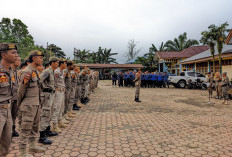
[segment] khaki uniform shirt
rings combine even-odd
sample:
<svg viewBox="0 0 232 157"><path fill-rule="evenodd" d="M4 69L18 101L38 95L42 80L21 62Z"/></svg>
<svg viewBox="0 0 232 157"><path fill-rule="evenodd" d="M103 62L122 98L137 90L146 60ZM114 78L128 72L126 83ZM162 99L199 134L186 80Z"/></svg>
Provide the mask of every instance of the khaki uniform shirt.
<svg viewBox="0 0 232 157"><path fill-rule="evenodd" d="M11 81L12 79L13 89L13 96L12 100L17 100L18 93L19 83L19 79L18 72L19 71L15 70L14 69L12 78Z"/></svg>
<svg viewBox="0 0 232 157"><path fill-rule="evenodd" d="M65 89L64 75L63 71L60 71L62 70L58 67L54 72L54 85L56 89L59 88Z"/></svg>
<svg viewBox="0 0 232 157"><path fill-rule="evenodd" d="M12 100L13 94L13 85L11 80L13 76L13 70L12 72L11 67L9 71L7 71L0 63L0 105L2 104L6 104L10 103L11 98Z"/></svg>
<svg viewBox="0 0 232 157"><path fill-rule="evenodd" d="M40 82L42 86L43 91L46 91L44 90L48 89L52 91L55 91L54 77L54 73L52 68L50 66L49 68L43 71L40 75Z"/></svg>
<svg viewBox="0 0 232 157"><path fill-rule="evenodd" d="M71 90L71 75L69 70L65 69L64 72L64 78L65 76L64 80L65 82L65 86L67 90Z"/></svg>
<svg viewBox="0 0 232 157"><path fill-rule="evenodd" d="M18 94L18 106L36 105L40 105L40 87L38 73L37 75L37 70L30 64L22 71L20 79Z"/></svg>
<svg viewBox="0 0 232 157"><path fill-rule="evenodd" d="M135 85L139 86L141 83L141 77L139 73L136 73L135 80Z"/></svg>

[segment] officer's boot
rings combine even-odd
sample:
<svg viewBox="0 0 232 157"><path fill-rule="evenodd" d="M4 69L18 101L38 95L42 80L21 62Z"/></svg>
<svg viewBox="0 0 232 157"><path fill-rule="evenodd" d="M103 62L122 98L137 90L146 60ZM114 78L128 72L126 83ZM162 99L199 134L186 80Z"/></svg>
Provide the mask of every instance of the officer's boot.
<svg viewBox="0 0 232 157"><path fill-rule="evenodd" d="M58 120L58 127L61 128L66 128L68 126L65 124L60 120L59 122Z"/></svg>
<svg viewBox="0 0 232 157"><path fill-rule="evenodd" d="M81 103L84 104L84 98L81 98Z"/></svg>
<svg viewBox="0 0 232 157"><path fill-rule="evenodd" d="M135 97L134 101L137 101L137 98Z"/></svg>
<svg viewBox="0 0 232 157"><path fill-rule="evenodd" d="M78 111L79 109L80 108L76 105L78 104L73 104L73 110Z"/></svg>
<svg viewBox="0 0 232 157"><path fill-rule="evenodd" d="M62 120L62 123L67 124L69 124L69 120L68 122L65 118L62 118L61 122Z"/></svg>
<svg viewBox="0 0 232 157"><path fill-rule="evenodd" d="M69 117L67 113L62 117L66 120L69 121L71 121L73 119Z"/></svg>
<svg viewBox="0 0 232 157"><path fill-rule="evenodd" d="M29 143L29 150L30 152L41 153L45 152L45 148L38 146L35 145L35 141L33 141Z"/></svg>
<svg viewBox="0 0 232 157"><path fill-rule="evenodd" d="M19 153L19 157L33 157L33 155L29 154L28 153L26 149L19 149L20 155Z"/></svg>
<svg viewBox="0 0 232 157"><path fill-rule="evenodd" d="M62 131L58 126L58 124L57 123L53 123L53 127L52 131L55 132L61 133Z"/></svg>
<svg viewBox="0 0 232 157"><path fill-rule="evenodd" d="M46 130L44 131L40 131L40 137L38 142L44 144L52 144L52 141L48 139Z"/></svg>
<svg viewBox="0 0 232 157"><path fill-rule="evenodd" d="M12 127L12 137L18 137L19 135L19 134L16 130L15 131L16 127L14 124Z"/></svg>
<svg viewBox="0 0 232 157"><path fill-rule="evenodd" d="M46 134L48 137L53 136L57 136L59 134L57 132L51 131L51 126L49 125L46 130Z"/></svg>
<svg viewBox="0 0 232 157"><path fill-rule="evenodd" d="M73 115L69 110L68 113L67 113L69 118L75 118L77 116Z"/></svg>

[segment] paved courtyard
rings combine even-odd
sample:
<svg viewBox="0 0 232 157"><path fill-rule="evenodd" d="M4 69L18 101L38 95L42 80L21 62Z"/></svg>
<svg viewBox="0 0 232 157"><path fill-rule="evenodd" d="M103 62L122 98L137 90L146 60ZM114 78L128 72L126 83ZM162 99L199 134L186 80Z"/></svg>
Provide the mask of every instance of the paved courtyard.
<svg viewBox="0 0 232 157"><path fill-rule="evenodd" d="M91 96L91 101L77 113L77 117L58 137L52 137L53 144L49 146L45 146L48 150L44 153L37 153L33 156L53 157L57 156L62 157L75 156L86 157L97 156L101 157L108 156L130 156L134 157L147 156L166 156L170 157L175 156L232 156L232 101L229 102L230 105L222 105L220 100L212 100L213 104L208 104L208 96L207 91L170 88L154 89L141 89L141 99L142 103L134 103L134 88L126 88L112 87L110 81L100 81L98 89ZM7 156L17 156L18 152L18 139L14 138L11 146L11 153Z"/></svg>

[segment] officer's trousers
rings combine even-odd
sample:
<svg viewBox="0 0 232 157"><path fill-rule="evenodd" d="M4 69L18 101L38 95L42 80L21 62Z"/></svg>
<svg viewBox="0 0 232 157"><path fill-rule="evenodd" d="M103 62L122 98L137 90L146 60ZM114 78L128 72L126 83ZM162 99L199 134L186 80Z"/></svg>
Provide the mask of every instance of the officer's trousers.
<svg viewBox="0 0 232 157"><path fill-rule="evenodd" d="M38 134L40 123L40 114L41 110L39 105L25 105L20 107L20 111L22 115L21 130L20 129L19 140L19 148L22 149L26 149L27 147L28 141L30 142L35 141L36 137L37 133Z"/></svg>
<svg viewBox="0 0 232 157"><path fill-rule="evenodd" d="M71 111L73 107L73 105L75 101L76 87L73 87L70 92L70 98L68 103L69 103L68 107L68 111Z"/></svg>
<svg viewBox="0 0 232 157"><path fill-rule="evenodd" d="M10 147L12 132L12 124L11 109L9 108L7 109L0 109L0 156L5 156L8 152Z"/></svg>
<svg viewBox="0 0 232 157"><path fill-rule="evenodd" d="M42 107L41 123L40 127L40 131L42 131L47 130L45 129L49 126L52 119L53 111L54 111L53 106L53 104L55 93L52 93L44 92L45 98L44 103Z"/></svg>
<svg viewBox="0 0 232 157"><path fill-rule="evenodd" d="M135 94L135 98L139 98L140 90L140 85L135 85L135 90L136 88Z"/></svg>
<svg viewBox="0 0 232 157"><path fill-rule="evenodd" d="M69 103L71 92L70 88L69 90L66 90L65 93L65 108L64 112L66 115L67 111L68 113Z"/></svg>
<svg viewBox="0 0 232 157"><path fill-rule="evenodd" d="M54 123L58 123L59 120L62 120L62 117L64 112L65 104L64 106L65 102L65 96L64 91L60 91L56 90L55 95L55 97L53 103L53 110L54 108L53 112L52 121Z"/></svg>

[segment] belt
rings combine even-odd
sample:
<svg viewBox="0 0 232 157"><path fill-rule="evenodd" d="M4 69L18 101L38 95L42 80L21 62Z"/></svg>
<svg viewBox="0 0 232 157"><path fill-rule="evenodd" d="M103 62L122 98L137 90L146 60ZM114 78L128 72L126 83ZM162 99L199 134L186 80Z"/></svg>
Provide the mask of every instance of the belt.
<svg viewBox="0 0 232 157"><path fill-rule="evenodd" d="M0 104L0 109L10 109L10 104Z"/></svg>
<svg viewBox="0 0 232 157"><path fill-rule="evenodd" d="M57 91L65 91L65 88L56 88Z"/></svg>

